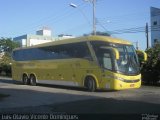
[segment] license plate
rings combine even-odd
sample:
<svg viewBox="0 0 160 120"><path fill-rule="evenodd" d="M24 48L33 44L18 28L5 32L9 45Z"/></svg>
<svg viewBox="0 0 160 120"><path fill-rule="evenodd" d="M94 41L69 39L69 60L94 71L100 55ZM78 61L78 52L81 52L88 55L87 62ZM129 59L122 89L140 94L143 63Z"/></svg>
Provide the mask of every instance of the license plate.
<svg viewBox="0 0 160 120"><path fill-rule="evenodd" d="M134 84L130 84L130 87L134 87Z"/></svg>

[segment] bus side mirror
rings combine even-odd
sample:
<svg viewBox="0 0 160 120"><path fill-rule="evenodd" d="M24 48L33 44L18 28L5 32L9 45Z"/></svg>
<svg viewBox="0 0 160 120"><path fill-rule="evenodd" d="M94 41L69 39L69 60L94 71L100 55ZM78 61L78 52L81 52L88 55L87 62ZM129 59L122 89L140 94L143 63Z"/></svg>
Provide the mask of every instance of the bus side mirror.
<svg viewBox="0 0 160 120"><path fill-rule="evenodd" d="M116 48L112 48L113 52L114 50L116 60L118 60L120 57L119 52Z"/></svg>
<svg viewBox="0 0 160 120"><path fill-rule="evenodd" d="M136 50L136 52L138 56L140 63L142 63L146 61L147 61L147 55L144 51L140 50Z"/></svg>

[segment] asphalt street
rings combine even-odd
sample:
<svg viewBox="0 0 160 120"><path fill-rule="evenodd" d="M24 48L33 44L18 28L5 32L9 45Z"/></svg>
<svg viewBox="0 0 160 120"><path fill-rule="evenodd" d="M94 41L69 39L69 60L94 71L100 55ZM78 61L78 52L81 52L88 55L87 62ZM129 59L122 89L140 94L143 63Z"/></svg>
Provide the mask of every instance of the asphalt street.
<svg viewBox="0 0 160 120"><path fill-rule="evenodd" d="M84 89L79 88L67 87L51 85L44 85L32 86L22 85L14 81L9 78L0 78L0 94L5 94L10 96L3 98L0 102L0 113L27 113L25 112L34 113L50 113L54 112L85 113L109 113L132 114L139 113L143 114L148 113L160 114L160 87L150 86L143 86L139 89L134 89L119 91L104 91L88 92Z"/></svg>

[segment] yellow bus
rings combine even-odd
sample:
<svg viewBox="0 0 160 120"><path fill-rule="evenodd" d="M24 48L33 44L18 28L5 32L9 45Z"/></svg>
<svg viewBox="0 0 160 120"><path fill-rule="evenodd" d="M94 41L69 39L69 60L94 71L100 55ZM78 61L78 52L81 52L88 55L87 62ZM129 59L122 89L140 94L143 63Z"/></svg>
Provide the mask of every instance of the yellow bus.
<svg viewBox="0 0 160 120"><path fill-rule="evenodd" d="M134 88L139 88L141 85L141 78L139 62L138 57L136 51L131 43L127 41L115 38L108 37L104 36L85 36L87 37L82 37L66 39L43 44L24 48L18 48L13 51L12 56L13 60L12 67L12 76L13 80L18 80L25 84L35 85L38 83L52 84L59 85L71 86L84 87L90 91L94 91L97 89L103 89L118 90ZM143 52L138 51L142 54Z"/></svg>

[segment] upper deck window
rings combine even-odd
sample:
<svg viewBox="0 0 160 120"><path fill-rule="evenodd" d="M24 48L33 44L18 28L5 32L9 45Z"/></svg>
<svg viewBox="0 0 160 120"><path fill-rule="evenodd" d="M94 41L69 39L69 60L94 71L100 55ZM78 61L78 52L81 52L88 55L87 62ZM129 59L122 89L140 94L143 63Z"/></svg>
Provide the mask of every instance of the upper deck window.
<svg viewBox="0 0 160 120"><path fill-rule="evenodd" d="M91 58L91 55L87 45L85 42L82 42L78 43L74 43L59 45L55 46L51 46L35 48L19 50L13 52L13 59L17 61L21 61L36 60L42 60L57 59L61 59L78 58Z"/></svg>

